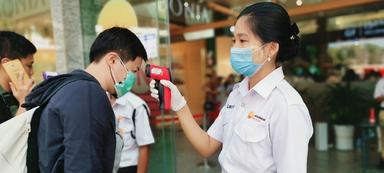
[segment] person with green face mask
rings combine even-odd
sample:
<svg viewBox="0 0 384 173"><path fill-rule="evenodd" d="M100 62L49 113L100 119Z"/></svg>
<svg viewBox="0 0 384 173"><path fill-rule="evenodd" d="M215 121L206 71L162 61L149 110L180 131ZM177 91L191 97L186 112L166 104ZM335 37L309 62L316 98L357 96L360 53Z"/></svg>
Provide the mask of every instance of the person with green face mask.
<svg viewBox="0 0 384 173"><path fill-rule="evenodd" d="M125 69L127 73L126 77L125 78L122 82L116 82L116 78L111 68L110 69L110 70L114 84L114 86L116 93L115 97L118 98L122 97L124 95L130 91L134 85L136 80L136 76L134 72L128 70L126 66L124 64L120 57L118 57L119 60L121 64ZM133 61L132 62L132 63L136 63L136 65L141 65L142 60L139 59L141 58L137 58L138 60L137 62ZM138 69L141 67L139 66L135 68Z"/></svg>
<svg viewBox="0 0 384 173"><path fill-rule="evenodd" d="M122 96L130 90L135 80L135 74L141 65L143 60L147 61L147 55L143 45L137 36L132 32L126 28L114 27L100 33L92 44L89 56L90 60L90 65L84 70L75 70L70 73L57 76L49 79L38 85L27 97L25 102L25 106L30 108L45 102L47 96L51 96L48 102L44 105L37 129L37 157L31 165L36 167L41 172L65 172L108 173L115 172L118 170L120 154L116 151L122 148L120 137L117 136L116 119L113 110L106 92L118 96ZM57 88L63 83L67 84L58 89ZM70 80L71 82L64 82Z"/></svg>

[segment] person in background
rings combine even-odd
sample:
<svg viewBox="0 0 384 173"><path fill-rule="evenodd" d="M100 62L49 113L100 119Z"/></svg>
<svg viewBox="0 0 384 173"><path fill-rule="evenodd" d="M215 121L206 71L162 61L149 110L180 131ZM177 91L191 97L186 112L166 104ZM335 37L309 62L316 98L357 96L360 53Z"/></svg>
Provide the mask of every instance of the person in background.
<svg viewBox="0 0 384 173"><path fill-rule="evenodd" d="M337 84L342 82L342 76L340 70L335 69L331 69L333 70L330 70L329 74L325 82L329 84Z"/></svg>
<svg viewBox="0 0 384 173"><path fill-rule="evenodd" d="M19 77L19 83L20 87L16 89L9 76L2 66L0 64L0 124L5 121L25 111L25 109L20 106L24 103L26 95L28 95L33 87L34 82L33 78L26 83ZM9 62L9 61L18 59L23 66L26 73L31 77L33 73L34 54L36 53L36 47L28 40L23 36L14 32L8 31L0 31L0 58L1 64ZM22 72L18 75L23 76Z"/></svg>
<svg viewBox="0 0 384 173"><path fill-rule="evenodd" d="M148 106L142 99L131 92L129 92L122 97L117 99L112 96L111 101L113 104L113 109L118 122L117 127L118 125L119 133L123 136L124 146L122 151L121 158L118 173L143 173L147 172L149 159L149 151L150 145L154 143L154 138L151 129L149 121L150 112Z"/></svg>
<svg viewBox="0 0 384 173"><path fill-rule="evenodd" d="M383 169L384 169L384 128L384 78L382 78L378 80L375 86L374 93L373 98L374 96L375 101L379 103L380 105L379 118L378 116L380 126L378 131L379 135L378 134L379 138L378 144L379 142L379 148L381 148L381 152L379 160L378 168Z"/></svg>
<svg viewBox="0 0 384 173"><path fill-rule="evenodd" d="M219 88L221 84L222 78L223 77L218 76L214 70L212 73L213 74L207 74L206 77L206 81L207 81L203 87L204 91L205 89L206 100L209 100L215 103L217 103L217 97L220 93Z"/></svg>
<svg viewBox="0 0 384 173"><path fill-rule="evenodd" d="M381 74L378 72L374 70L371 71L364 75L364 80L371 81L375 81L376 83L378 79L379 80L381 78Z"/></svg>
<svg viewBox="0 0 384 173"><path fill-rule="evenodd" d="M351 68L347 68L345 74L342 79L342 81L349 82L358 81L359 79L359 77L357 73L352 69Z"/></svg>
<svg viewBox="0 0 384 173"><path fill-rule="evenodd" d="M118 98L113 93L110 98L117 122L118 131L122 137L124 142L124 146L122 150L118 173L143 173L147 172L149 157L149 145L154 144L154 138L150 127L149 118L150 114L148 106L142 99L131 92L129 92ZM136 80L135 74L139 71L143 60L147 61L146 56L140 57L129 56L126 66L128 71L132 72L129 77L130 79L130 85L126 85L127 89L131 90Z"/></svg>

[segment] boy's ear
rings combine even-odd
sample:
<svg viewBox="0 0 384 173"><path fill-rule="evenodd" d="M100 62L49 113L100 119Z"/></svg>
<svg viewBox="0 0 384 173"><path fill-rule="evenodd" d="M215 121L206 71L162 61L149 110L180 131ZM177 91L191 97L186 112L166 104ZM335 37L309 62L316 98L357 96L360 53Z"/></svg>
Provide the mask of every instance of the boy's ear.
<svg viewBox="0 0 384 173"><path fill-rule="evenodd" d="M107 64L112 65L116 63L117 61L117 54L113 52L109 52L111 53L108 53L104 56L105 60L107 63Z"/></svg>
<svg viewBox="0 0 384 173"><path fill-rule="evenodd" d="M8 62L12 60L6 57L5 57L1 59L1 64L7 63Z"/></svg>

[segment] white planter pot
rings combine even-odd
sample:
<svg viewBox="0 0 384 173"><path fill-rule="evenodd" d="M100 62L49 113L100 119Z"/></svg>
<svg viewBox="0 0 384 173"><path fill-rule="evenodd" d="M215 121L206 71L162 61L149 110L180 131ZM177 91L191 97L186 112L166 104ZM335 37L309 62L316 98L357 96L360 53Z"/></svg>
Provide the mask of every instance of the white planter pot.
<svg viewBox="0 0 384 173"><path fill-rule="evenodd" d="M315 123L315 148L320 151L327 151L328 149L328 124L325 122L319 122Z"/></svg>
<svg viewBox="0 0 384 173"><path fill-rule="evenodd" d="M354 148L353 142L354 126L350 125L336 125L334 126L335 130L336 145L336 149L341 150L353 150Z"/></svg>

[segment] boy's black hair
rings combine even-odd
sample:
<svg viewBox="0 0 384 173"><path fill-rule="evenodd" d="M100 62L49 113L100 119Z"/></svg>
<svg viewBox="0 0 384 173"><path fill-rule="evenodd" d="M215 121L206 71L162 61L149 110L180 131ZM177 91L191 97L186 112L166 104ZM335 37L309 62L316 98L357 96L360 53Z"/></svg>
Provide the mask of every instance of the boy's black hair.
<svg viewBox="0 0 384 173"><path fill-rule="evenodd" d="M36 53L36 47L27 39L23 36L14 32L10 31L0 31L0 59L4 58L8 58L12 60L15 59L25 58L29 55Z"/></svg>
<svg viewBox="0 0 384 173"><path fill-rule="evenodd" d="M123 62L134 61L137 57L141 57L145 61L147 61L147 54L143 45L137 36L127 28L115 27L106 30L100 33L92 44L89 57L90 57L90 62L97 62L106 54L110 52L114 52L118 53Z"/></svg>

